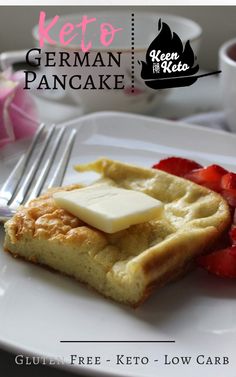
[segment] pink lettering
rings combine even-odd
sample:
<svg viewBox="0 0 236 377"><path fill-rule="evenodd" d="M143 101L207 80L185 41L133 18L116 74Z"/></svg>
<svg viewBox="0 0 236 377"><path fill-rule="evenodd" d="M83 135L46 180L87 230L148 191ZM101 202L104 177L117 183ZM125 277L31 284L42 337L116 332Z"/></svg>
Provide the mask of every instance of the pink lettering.
<svg viewBox="0 0 236 377"><path fill-rule="evenodd" d="M92 46L92 42L90 40L85 46L85 38L86 28L88 24L96 21L96 18L92 18L88 19L87 16L83 16L82 18L82 22L81 23L76 25L76 27L81 27L82 32L81 47L81 48L83 52L87 52Z"/></svg>
<svg viewBox="0 0 236 377"><path fill-rule="evenodd" d="M71 43L74 38L79 34L77 33L76 33L70 38L66 40L65 41L65 36L69 35L75 29L74 25L70 23L66 23L61 29L59 35L59 39L61 44L66 46L67 45Z"/></svg>
<svg viewBox="0 0 236 377"><path fill-rule="evenodd" d="M46 23L46 13L42 10L39 15L38 33L39 37L39 46L43 47L46 42L52 45L56 44L57 40L55 40L49 35L52 28L57 24L57 26L54 31L57 33L57 38L59 39L60 45L65 46L69 45L79 33L74 32L76 28L81 28L81 34L80 43L81 49L84 53L90 50L92 46L92 40L86 41L85 40L88 25L95 22L97 18L89 18L86 15L82 16L82 21L75 25L69 22L66 23L58 28L59 24L58 23L60 17L57 15L49 22ZM115 28L112 24L108 23L102 23L100 26L100 43L104 46L108 46L112 43L117 32L123 30L122 28Z"/></svg>
<svg viewBox="0 0 236 377"><path fill-rule="evenodd" d="M39 37L39 43L40 47L43 47L44 45L45 39L48 43L53 44L57 43L48 35L48 33L51 29L57 22L59 18L59 16L55 16L51 22L45 28L45 23L46 13L43 11L40 12L39 21L39 25L38 29Z"/></svg>
<svg viewBox="0 0 236 377"><path fill-rule="evenodd" d="M108 46L112 43L116 32L117 32L123 29L121 28L119 28L115 29L111 24L107 23L102 23L100 27L101 32L100 39L100 40L103 45L107 47ZM109 37L108 39L106 38Z"/></svg>

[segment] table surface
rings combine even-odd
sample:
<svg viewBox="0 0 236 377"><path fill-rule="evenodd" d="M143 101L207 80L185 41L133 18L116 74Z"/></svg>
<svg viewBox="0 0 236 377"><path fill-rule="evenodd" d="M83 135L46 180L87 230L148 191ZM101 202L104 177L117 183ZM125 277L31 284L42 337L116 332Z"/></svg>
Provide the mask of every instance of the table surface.
<svg viewBox="0 0 236 377"><path fill-rule="evenodd" d="M165 103L159 108L158 108L150 115L156 117L172 119L181 119L195 114L207 112L218 111L222 109L221 105L219 85L219 78L216 76L211 76L199 80L193 85L189 87L174 89L171 92ZM11 354L4 350L0 350L0 375L6 377L12 377L19 376L26 377L30 376L39 377L50 375L52 377L64 377L73 376L74 374L46 366L39 365L31 366L17 366L14 361L15 355ZM81 116L81 109L77 106L66 105L47 101L42 98L36 97L36 101L39 111L39 116L42 121L47 122L59 123L76 117Z"/></svg>

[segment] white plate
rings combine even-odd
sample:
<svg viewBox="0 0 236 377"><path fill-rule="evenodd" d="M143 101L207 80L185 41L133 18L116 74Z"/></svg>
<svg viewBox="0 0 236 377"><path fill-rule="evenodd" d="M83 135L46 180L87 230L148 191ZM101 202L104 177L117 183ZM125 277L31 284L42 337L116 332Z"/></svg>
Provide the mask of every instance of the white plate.
<svg viewBox="0 0 236 377"><path fill-rule="evenodd" d="M0 341L2 346L20 353L42 355L49 358L64 357L68 362L72 353L78 356L96 356L101 358L101 365L75 365L68 367L73 371L78 372L82 370L90 375L108 374L112 376L138 376L183 377L183 372L192 377L206 376L211 377L235 377L236 363L234 352L236 348L236 296L235 281L220 280L199 269L181 280L159 290L142 306L135 310L105 299L73 280L14 258L1 251L0 258ZM229 134L151 118L118 113L97 113L68 123L68 127L78 127L78 134L67 174L65 178L65 183L75 182L82 179L72 168L73 164L92 160L104 156L149 167L161 158L171 155L185 156L206 164L217 163L236 171L235 147L236 143L236 136ZM26 143L19 143L13 153L12 146L0 152L1 181L5 178L15 163ZM210 356L214 364L216 355L223 364L223 357L229 357L230 364L220 365L201 365L196 362L196 355L206 355L199 358L201 362ZM187 356L192 358L189 364L164 365L165 354L169 358ZM94 341L112 341L107 343L61 343L60 340ZM116 360L117 355L126 355L121 361L132 361L132 365L117 365ZM125 357L148 357L147 365L139 363L139 359L125 359ZM162 340L175 340L175 343L154 343Z"/></svg>

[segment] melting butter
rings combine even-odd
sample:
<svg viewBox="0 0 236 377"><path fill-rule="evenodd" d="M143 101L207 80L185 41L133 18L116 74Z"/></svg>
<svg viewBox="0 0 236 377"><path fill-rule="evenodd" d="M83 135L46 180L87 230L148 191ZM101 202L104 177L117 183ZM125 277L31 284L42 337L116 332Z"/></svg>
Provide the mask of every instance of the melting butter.
<svg viewBox="0 0 236 377"><path fill-rule="evenodd" d="M107 233L114 233L127 228L132 225L145 222L161 216L163 208L163 204L159 201L141 192L120 188L106 184L97 184L84 188L71 191L58 192L53 195L55 201L58 206L66 210L88 224Z"/></svg>

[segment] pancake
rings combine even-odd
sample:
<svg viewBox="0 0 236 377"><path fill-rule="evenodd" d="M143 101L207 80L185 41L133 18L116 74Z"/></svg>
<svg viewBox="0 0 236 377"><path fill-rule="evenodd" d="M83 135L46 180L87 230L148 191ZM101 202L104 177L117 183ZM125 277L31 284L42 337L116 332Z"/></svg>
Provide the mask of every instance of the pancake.
<svg viewBox="0 0 236 377"><path fill-rule="evenodd" d="M4 247L6 251L32 262L49 267L87 284L105 296L126 304L137 306L145 300L156 287L162 286L181 275L191 266L197 256L209 250L217 241L228 227L230 222L230 215L228 205L220 195L210 190L189 181L155 169L144 168L103 158L88 164L75 166L76 170L82 172L91 170L101 174L101 182L122 188L135 190L143 192L161 201L164 205L164 209L162 217L144 223L133 225L127 229L111 234L103 232L88 225L62 208L57 207L52 196L54 192L75 190L82 186L76 184L64 187L54 188L32 201L26 206L20 206L16 214L5 225L6 234Z"/></svg>

